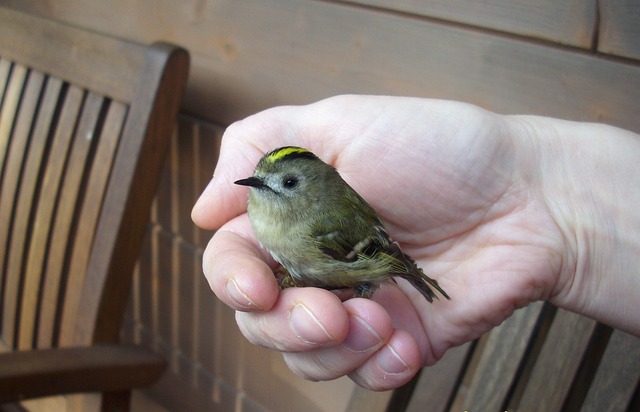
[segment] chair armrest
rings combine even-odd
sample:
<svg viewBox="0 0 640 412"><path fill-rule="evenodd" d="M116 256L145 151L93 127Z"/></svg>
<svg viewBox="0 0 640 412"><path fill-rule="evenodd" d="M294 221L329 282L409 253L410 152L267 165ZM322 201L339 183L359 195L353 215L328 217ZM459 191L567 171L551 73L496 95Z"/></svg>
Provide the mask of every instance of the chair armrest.
<svg viewBox="0 0 640 412"><path fill-rule="evenodd" d="M159 355L139 346L114 344L75 348L64 348L0 353L0 403L11 402L50 395L83 392L105 392L126 390L151 384L161 376L166 367L166 361Z"/></svg>

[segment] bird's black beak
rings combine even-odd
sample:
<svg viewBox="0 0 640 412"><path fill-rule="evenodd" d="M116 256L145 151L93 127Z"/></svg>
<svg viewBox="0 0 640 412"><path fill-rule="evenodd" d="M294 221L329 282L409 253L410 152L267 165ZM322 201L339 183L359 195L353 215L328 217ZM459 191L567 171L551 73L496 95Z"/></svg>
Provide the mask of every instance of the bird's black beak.
<svg viewBox="0 0 640 412"><path fill-rule="evenodd" d="M265 185L262 179L253 176L248 178L235 181L234 183L239 185L248 186L256 188L261 188L265 186Z"/></svg>

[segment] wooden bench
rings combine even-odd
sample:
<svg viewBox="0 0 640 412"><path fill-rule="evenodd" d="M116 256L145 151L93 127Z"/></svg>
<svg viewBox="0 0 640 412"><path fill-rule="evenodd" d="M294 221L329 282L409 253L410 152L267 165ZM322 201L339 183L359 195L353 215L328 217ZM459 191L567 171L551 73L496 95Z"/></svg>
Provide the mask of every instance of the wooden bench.
<svg viewBox="0 0 640 412"><path fill-rule="evenodd" d="M538 302L515 312L513 316L478 340L448 351L440 362L432 367L423 369L417 377L405 386L392 392L374 393L361 389L355 389L348 411L407 411L411 412L478 411L636 411L640 410L640 339L565 310L558 309L547 303Z"/></svg>
<svg viewBox="0 0 640 412"><path fill-rule="evenodd" d="M128 300L132 273L137 260L188 73L189 55L184 49L160 42L146 47L0 8L0 403L50 395L80 392L103 392L102 409L127 409L130 388L149 384L159 378L167 365L163 358L143 348L118 344L123 314Z"/></svg>

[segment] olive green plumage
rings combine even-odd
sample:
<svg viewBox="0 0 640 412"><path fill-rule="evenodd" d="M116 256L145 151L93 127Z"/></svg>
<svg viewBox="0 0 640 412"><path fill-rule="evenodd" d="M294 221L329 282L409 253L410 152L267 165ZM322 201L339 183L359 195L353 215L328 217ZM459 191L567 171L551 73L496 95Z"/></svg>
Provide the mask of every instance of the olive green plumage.
<svg viewBox="0 0 640 412"><path fill-rule="evenodd" d="M439 291L445 298L450 299L436 281L430 278L417 266L412 258L402 252L398 244L391 240L373 208L344 181L335 169L307 150L299 147L288 146L276 149L266 154L258 163L252 177L236 181L240 185L250 186L248 213L252 226L259 241L283 267L287 272L280 282L282 286L310 286L328 289L353 288L356 296L371 297L379 285L397 276L407 279L430 302L437 297L429 286Z"/></svg>

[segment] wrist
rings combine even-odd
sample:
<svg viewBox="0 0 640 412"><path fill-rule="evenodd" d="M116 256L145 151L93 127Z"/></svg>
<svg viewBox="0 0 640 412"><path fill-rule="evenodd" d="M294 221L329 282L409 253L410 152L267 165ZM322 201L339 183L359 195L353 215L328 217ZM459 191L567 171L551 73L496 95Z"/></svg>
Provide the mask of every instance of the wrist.
<svg viewBox="0 0 640 412"><path fill-rule="evenodd" d="M569 122L553 119L523 116L515 116L516 120L533 146L530 174L540 201L544 203L562 235L563 242L562 263L555 285L547 297L553 304L636 334L640 334L640 325L634 314L636 303L640 297L638 260L640 255L640 213L636 212L639 201L640 175L637 168L637 160L640 156L640 136L608 125Z"/></svg>

